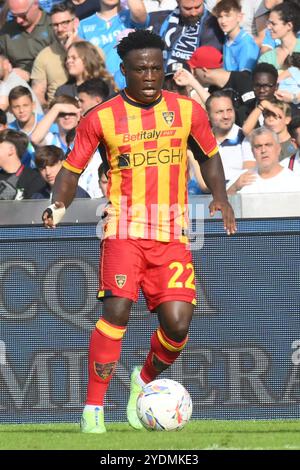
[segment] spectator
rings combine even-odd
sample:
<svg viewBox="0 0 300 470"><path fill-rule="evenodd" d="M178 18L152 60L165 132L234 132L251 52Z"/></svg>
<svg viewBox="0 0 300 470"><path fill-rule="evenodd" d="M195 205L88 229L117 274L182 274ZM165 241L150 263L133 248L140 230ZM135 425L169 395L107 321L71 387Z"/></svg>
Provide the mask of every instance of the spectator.
<svg viewBox="0 0 300 470"><path fill-rule="evenodd" d="M256 165L251 150L250 143L246 140L241 128L235 124L235 113L231 97L226 91L217 91L210 95L206 102L206 106L210 122L217 141L226 179L228 181L235 177L235 175L239 174L243 168L250 168Z"/></svg>
<svg viewBox="0 0 300 470"><path fill-rule="evenodd" d="M88 80L78 87L78 93L81 113L86 113L90 109L101 103L103 101L109 97L109 89L107 83L100 78ZM98 168L102 161L102 158L98 149L96 151L83 172L80 176L79 183L89 194L91 198L95 198L102 197L102 193L99 187L98 174Z"/></svg>
<svg viewBox="0 0 300 470"><path fill-rule="evenodd" d="M54 97L56 89L67 81L68 77L65 67L66 49L75 41L80 39L77 35L77 30L79 22L75 15L75 8L71 2L66 2L55 5L50 14L51 20L51 24L56 40L42 50L37 56L33 64L31 75L32 87L39 99L40 103L44 106L48 106Z"/></svg>
<svg viewBox="0 0 300 470"><path fill-rule="evenodd" d="M297 98L297 96L300 92L300 53L295 52L288 56L285 62L287 69L281 72L279 76L279 83L278 90L285 90L296 96L293 98Z"/></svg>
<svg viewBox="0 0 300 470"><path fill-rule="evenodd" d="M33 193L41 190L44 188L45 184L37 171L26 167L21 163L21 159L28 146L28 137L24 133L10 129L6 129L0 132L0 200L15 200L30 199Z"/></svg>
<svg viewBox="0 0 300 470"><path fill-rule="evenodd" d="M54 145L60 148L65 152L67 151L68 147L66 136L69 131L77 126L80 119L80 111L78 101L73 97L66 95L61 95L53 100L47 113L39 122L31 136L32 144L39 145ZM54 123L56 123L58 130L53 132L51 129Z"/></svg>
<svg viewBox="0 0 300 470"><path fill-rule="evenodd" d="M286 58L285 65L289 68L280 73L278 90L276 92L276 96L278 99L291 104L292 111L292 115L300 115L300 53L295 52Z"/></svg>
<svg viewBox="0 0 300 470"><path fill-rule="evenodd" d="M56 5L61 3L63 1L61 0L39 0L39 7L44 11L48 13L51 13L51 11Z"/></svg>
<svg viewBox="0 0 300 470"><path fill-rule="evenodd" d="M275 110L272 106L272 102L277 100L275 96L277 89L278 72L273 65L266 63L259 63L253 71L253 87L256 100L252 104L252 108L251 112L243 124L243 131L245 135L250 134L254 128L260 125L262 126L264 123L263 113L264 109Z"/></svg>
<svg viewBox="0 0 300 470"><path fill-rule="evenodd" d="M34 103L35 103L35 112L38 114L44 114L42 108L38 99L33 91L27 82L17 74L13 71L12 66L6 56L0 55L0 108L7 112L7 120L9 123L14 120L13 114L9 111L9 107L8 96L11 90L16 87L19 86L25 87L29 89Z"/></svg>
<svg viewBox="0 0 300 470"><path fill-rule="evenodd" d="M100 103L104 100L108 98L109 94L109 88L107 83L101 78L95 78L88 80L78 86L78 96L81 112L83 114L93 107Z"/></svg>
<svg viewBox="0 0 300 470"><path fill-rule="evenodd" d="M30 137L38 122L43 118L43 114L36 114L36 104L33 100L33 97L29 88L30 87L17 86L10 91L8 96L9 108L15 119L15 120L9 123L9 127L16 130L20 130Z"/></svg>
<svg viewBox="0 0 300 470"><path fill-rule="evenodd" d="M267 18L267 9L264 4L263 0L239 0L242 8L242 20L241 25L246 32L254 37L258 45L259 45L262 40L264 35L265 25ZM218 2L218 0L207 0L203 2L207 5L208 10L211 12L215 6Z"/></svg>
<svg viewBox="0 0 300 470"><path fill-rule="evenodd" d="M278 136L279 141L281 145L281 149L280 160L281 160L294 154L295 152L295 148L288 131L288 127L287 127L291 120L291 110L290 106L286 103L281 102L277 100L273 101L272 103L264 99L258 106L262 109L264 120L264 126L275 132ZM247 121L247 129L249 134L254 128L254 124L252 129L249 125L249 121L250 115Z"/></svg>
<svg viewBox="0 0 300 470"><path fill-rule="evenodd" d="M211 45L222 51L222 45L224 40L224 36L218 25L217 21L205 8L202 0L196 2L188 0L178 0L178 7L174 10L161 11L150 13L147 20L147 27L152 27L153 31L161 36L166 41L166 47L164 53L165 70L172 63L184 63L189 60L196 48L202 45Z"/></svg>
<svg viewBox="0 0 300 470"><path fill-rule="evenodd" d="M15 130L19 130L26 134L31 140L31 136L38 122L43 118L43 114L36 114L36 107L29 87L17 86L10 91L8 98L10 110L15 119L9 123L8 127ZM35 168L35 151L30 141L27 150L22 157L22 164L30 168ZM51 130L55 132L55 125Z"/></svg>
<svg viewBox="0 0 300 470"><path fill-rule="evenodd" d="M66 83L57 88L55 96L66 95L77 97L78 95L77 87L85 81L94 78L103 78L107 83L111 93L115 90L116 86L112 77L105 68L105 63L99 52L97 47L87 41L80 41L71 45L67 51L66 64L67 71L70 78Z"/></svg>
<svg viewBox="0 0 300 470"><path fill-rule="evenodd" d="M0 54L0 109L7 112L7 119L9 123L15 119L13 115L9 110L9 104L8 97L11 90L16 87L19 86L25 87L29 89L34 103L35 103L35 112L38 114L43 115L43 111L38 99L31 88L28 83L13 71L12 66L9 60L4 56Z"/></svg>
<svg viewBox="0 0 300 470"><path fill-rule="evenodd" d="M6 113L2 110L0 108L0 131L2 131L7 128L7 118Z"/></svg>
<svg viewBox="0 0 300 470"><path fill-rule="evenodd" d="M70 0L73 5L75 9L75 14L78 19L81 20L94 14L98 12L99 10L99 0Z"/></svg>
<svg viewBox="0 0 300 470"><path fill-rule="evenodd" d="M7 5L7 0L3 0L5 1L1 2L0 15L0 29L4 26L7 21L7 17L9 10L8 3Z"/></svg>
<svg viewBox="0 0 300 470"><path fill-rule="evenodd" d="M62 166L64 158L64 152L59 148L53 145L43 146L39 147L36 151L36 165L42 178L46 182L46 186L40 191L36 192L32 195L32 199L50 199L52 194L52 190L56 177ZM78 185L76 191L75 198L89 198L88 193Z"/></svg>
<svg viewBox="0 0 300 470"><path fill-rule="evenodd" d="M278 101L273 104L275 108L274 111L266 110L264 112L264 118L265 126L275 132L278 136L279 141L281 146L281 152L279 160L289 157L295 153L295 148L294 141L292 140L288 130L288 125L291 121L291 108L289 104Z"/></svg>
<svg viewBox="0 0 300 470"><path fill-rule="evenodd" d="M46 13L39 9L38 0L8 0L8 6L13 17L13 20L6 23L0 32L0 53L5 55L9 59L13 66L14 71L27 81L29 80L32 67L34 60L39 52L45 47L49 45L55 39L50 22L50 18Z"/></svg>
<svg viewBox="0 0 300 470"><path fill-rule="evenodd" d="M182 95L189 96L191 95L192 87L196 84L196 80L188 70L184 69L181 66L178 70L174 70L174 67L170 66L167 70L164 76L163 89L176 92ZM175 81L175 76L179 74L182 77ZM176 64L170 64L174 66ZM182 71L182 74L179 73ZM191 83L192 80L192 85Z"/></svg>
<svg viewBox="0 0 300 470"><path fill-rule="evenodd" d="M222 54L216 49L210 46L202 46L196 49L188 63L192 70L194 75L202 87L208 87L208 90L204 90L203 98L205 102L210 93L219 90L227 90L231 95L235 109L236 117L236 123L241 126L249 113L249 108L253 107L253 103L255 100L251 77L248 72L231 71L227 71L222 68Z"/></svg>
<svg viewBox="0 0 300 470"><path fill-rule="evenodd" d="M277 90L278 86L277 82L278 80L278 72L276 68L272 65L267 63L258 63L253 72L253 87L257 104L264 100L273 101L275 100L275 94Z"/></svg>
<svg viewBox="0 0 300 470"><path fill-rule="evenodd" d="M250 138L253 152L257 165L256 169L250 170L244 173L235 181L231 181L228 185L228 194L233 194L237 192L241 194L252 193L259 193L300 192L300 176L286 168L283 168L279 162L279 157L281 148L277 134L269 129L262 127L253 131Z"/></svg>
<svg viewBox="0 0 300 470"><path fill-rule="evenodd" d="M280 162L282 166L288 168L293 171L299 175L300 175L300 116L298 116L291 121L288 126L288 130L291 137L291 139L297 149L296 153L289 157L284 159Z"/></svg>
<svg viewBox="0 0 300 470"><path fill-rule="evenodd" d="M118 35L127 28L136 28L145 26L147 17L147 13L144 4L142 0L128 0L128 9L122 9L119 1L99 0L99 12L91 16L80 21L78 32L79 36L104 50L106 61L106 68L112 76L119 70L120 60L115 47L118 42Z"/></svg>
<svg viewBox="0 0 300 470"><path fill-rule="evenodd" d="M217 17L218 23L226 38L223 48L223 60L225 70L232 71L247 71L251 72L255 65L259 56L259 48L252 37L239 26L242 19L242 12L241 6L238 0L220 0L213 10L213 14Z"/></svg>
<svg viewBox="0 0 300 470"><path fill-rule="evenodd" d="M107 190L108 180L105 171L104 165L105 164L101 163L98 169L98 176L99 186L102 193L102 196L105 197L107 196Z"/></svg>
<svg viewBox="0 0 300 470"><path fill-rule="evenodd" d="M258 62L264 62L272 64L277 69L281 69L288 55L292 54L294 52L300 52L300 39L296 38L297 33L300 28L300 8L296 4L287 2L285 2L276 6L271 10L268 22L268 28L270 29L272 38L281 40L281 44L277 46L273 49L261 55Z"/></svg>

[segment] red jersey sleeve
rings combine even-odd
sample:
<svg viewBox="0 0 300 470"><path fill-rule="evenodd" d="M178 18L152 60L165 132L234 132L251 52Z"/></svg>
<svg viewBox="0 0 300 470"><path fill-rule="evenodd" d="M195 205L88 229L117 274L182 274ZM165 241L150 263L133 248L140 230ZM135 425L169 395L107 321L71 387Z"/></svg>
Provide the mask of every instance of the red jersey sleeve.
<svg viewBox="0 0 300 470"><path fill-rule="evenodd" d="M190 147L195 157L198 161L202 161L214 155L218 152L218 146L210 125L207 114L201 106L200 104L193 100L191 130L190 135L188 141Z"/></svg>
<svg viewBox="0 0 300 470"><path fill-rule="evenodd" d="M101 142L103 137L103 133L100 120L96 109L95 109L82 118L76 130L76 134L73 148L69 154L63 164L64 167L76 173L80 173L84 170L90 159L93 155Z"/></svg>

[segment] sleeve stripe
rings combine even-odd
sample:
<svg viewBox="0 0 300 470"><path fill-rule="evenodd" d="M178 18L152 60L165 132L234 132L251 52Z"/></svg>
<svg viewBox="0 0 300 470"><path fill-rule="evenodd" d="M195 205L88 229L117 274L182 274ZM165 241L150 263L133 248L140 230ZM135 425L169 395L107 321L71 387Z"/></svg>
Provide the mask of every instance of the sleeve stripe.
<svg viewBox="0 0 300 470"><path fill-rule="evenodd" d="M66 161L64 161L62 166L72 172L77 174L81 174L83 170L77 168L71 165Z"/></svg>
<svg viewBox="0 0 300 470"><path fill-rule="evenodd" d="M217 145L212 151L207 154L209 158L210 157L214 156L219 150Z"/></svg>

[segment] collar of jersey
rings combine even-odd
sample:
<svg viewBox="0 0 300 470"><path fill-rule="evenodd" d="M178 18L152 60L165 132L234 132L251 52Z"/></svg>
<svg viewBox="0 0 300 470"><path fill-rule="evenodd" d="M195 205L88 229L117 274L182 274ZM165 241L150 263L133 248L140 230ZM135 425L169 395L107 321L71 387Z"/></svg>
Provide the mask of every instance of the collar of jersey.
<svg viewBox="0 0 300 470"><path fill-rule="evenodd" d="M146 104L135 100L126 93L125 89L120 91L120 93L124 100L133 106L139 107L140 108L147 109L151 108L160 102L162 98L162 92L157 99L150 103Z"/></svg>

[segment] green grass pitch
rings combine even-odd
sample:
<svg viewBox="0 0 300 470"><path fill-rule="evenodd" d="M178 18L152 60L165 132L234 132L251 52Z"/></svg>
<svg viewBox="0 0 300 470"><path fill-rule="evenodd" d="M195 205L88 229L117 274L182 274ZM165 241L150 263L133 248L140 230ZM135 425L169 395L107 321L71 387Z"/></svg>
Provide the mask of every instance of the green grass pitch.
<svg viewBox="0 0 300 470"><path fill-rule="evenodd" d="M181 432L162 432L136 431L132 429L125 423L107 423L107 434L97 435L80 433L78 425L72 424L36 424L0 425L0 450L135 450L220 450L224 449L257 450L300 450L300 421L285 420L277 421L217 421L203 420L199 421L193 420Z"/></svg>

